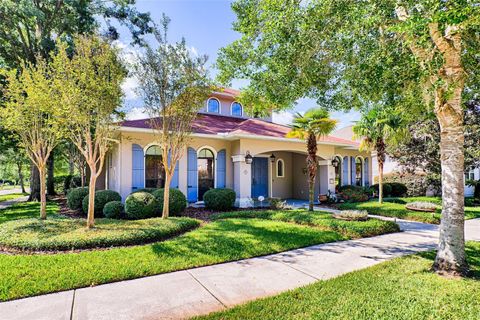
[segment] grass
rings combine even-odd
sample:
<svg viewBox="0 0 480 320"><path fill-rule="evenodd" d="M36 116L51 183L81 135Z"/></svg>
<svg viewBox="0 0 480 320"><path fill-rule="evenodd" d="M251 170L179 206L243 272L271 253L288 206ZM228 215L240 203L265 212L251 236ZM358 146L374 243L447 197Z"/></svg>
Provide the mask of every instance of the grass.
<svg viewBox="0 0 480 320"><path fill-rule="evenodd" d="M11 200L27 195L26 193L16 193L12 194L0 195L0 202L8 201Z"/></svg>
<svg viewBox="0 0 480 320"><path fill-rule="evenodd" d="M387 233L396 232L400 231L398 225L393 222L374 219L370 219L366 221L346 221L333 218L331 214L317 211L313 213L303 210L280 211L268 210L263 211L238 211L218 214L212 217L212 219L239 218L255 218L293 223L315 227L324 230L331 230L339 233L347 239L367 237Z"/></svg>
<svg viewBox="0 0 480 320"><path fill-rule="evenodd" d="M311 221L318 219L327 219L325 214L306 214L299 212L293 214L289 212L291 219L297 223L278 221L272 219L238 218L219 219L180 236L165 241L145 245L78 252L41 255L4 255L0 260L0 300L3 301L24 297L146 276L264 255L317 244L343 240L350 237L326 227L311 227L308 216L312 216Z"/></svg>
<svg viewBox="0 0 480 320"><path fill-rule="evenodd" d="M40 204L37 202L25 202L23 203L19 203L5 209L0 210L0 225L7 222L22 219L38 218L40 215ZM58 216L58 207L55 203L49 202L47 205L47 218L54 217Z"/></svg>
<svg viewBox="0 0 480 320"><path fill-rule="evenodd" d="M338 206L340 210L367 210L371 214L391 217L395 217L403 219L435 224L439 224L441 215L441 207L439 207L435 213L410 211L405 208L406 203L417 201L425 201L434 203L440 206L441 205L441 198L433 197L413 197L409 198L386 198L381 206L376 199L367 202L353 203L344 203ZM480 207L465 206L465 218L467 219L480 218Z"/></svg>
<svg viewBox="0 0 480 320"><path fill-rule="evenodd" d="M317 282L311 285L268 298L258 300L221 312L212 314L198 319L350 319L368 320L379 319L446 319L453 320L480 319L480 313L480 247L479 243L469 242L467 246L468 259L474 278L466 279L445 279L429 271L435 256L433 252L399 258L362 270L350 273L330 280Z"/></svg>

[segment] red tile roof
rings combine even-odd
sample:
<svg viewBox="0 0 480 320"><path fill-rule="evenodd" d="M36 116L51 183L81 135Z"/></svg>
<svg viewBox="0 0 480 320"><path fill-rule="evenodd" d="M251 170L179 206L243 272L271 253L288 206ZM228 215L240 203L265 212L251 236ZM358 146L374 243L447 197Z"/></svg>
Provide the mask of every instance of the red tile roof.
<svg viewBox="0 0 480 320"><path fill-rule="evenodd" d="M202 134L210 134L215 135L220 134L261 136L277 138L285 138L290 129L289 127L282 125L273 123L258 119L246 119L213 114L199 113L193 124L192 129L193 133ZM132 120L122 122L122 127L146 129L150 129L150 119L142 119L138 120ZM331 136L327 136L319 140L324 142L358 147L359 143L352 141Z"/></svg>

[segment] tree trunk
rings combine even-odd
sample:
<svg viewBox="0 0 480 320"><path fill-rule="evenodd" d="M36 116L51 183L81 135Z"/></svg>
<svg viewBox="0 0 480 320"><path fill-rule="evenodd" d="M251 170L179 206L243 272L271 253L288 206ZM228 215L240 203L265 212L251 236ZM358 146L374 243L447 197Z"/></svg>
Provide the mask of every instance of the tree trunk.
<svg viewBox="0 0 480 320"><path fill-rule="evenodd" d="M30 195L28 201L41 201L40 196L40 179L38 169L32 162L30 168L31 172L30 179Z"/></svg>
<svg viewBox="0 0 480 320"><path fill-rule="evenodd" d="M383 204L383 172L384 166L383 162L379 161L378 160L379 178L379 203L382 204Z"/></svg>
<svg viewBox="0 0 480 320"><path fill-rule="evenodd" d="M75 165L74 161L69 155L68 159L69 171L69 175L72 176L74 175L74 171Z"/></svg>
<svg viewBox="0 0 480 320"><path fill-rule="evenodd" d="M48 172L47 177L47 194L51 196L57 195L56 194L55 190L54 171L54 152L51 152L50 156L47 161L47 168Z"/></svg>
<svg viewBox="0 0 480 320"><path fill-rule="evenodd" d="M23 165L21 161L17 161L17 165L19 180L20 185L22 194L23 193L26 193L24 182L23 167Z"/></svg>
<svg viewBox="0 0 480 320"><path fill-rule="evenodd" d="M45 167L43 166L39 168L38 168L40 184L40 219L45 220L46 218L46 176Z"/></svg>
<svg viewBox="0 0 480 320"><path fill-rule="evenodd" d="M89 193L88 213L87 214L87 228L89 229L93 228L95 223L94 216L94 210L95 192L95 188L97 177L96 171L94 170L90 170Z"/></svg>
<svg viewBox="0 0 480 320"><path fill-rule="evenodd" d="M164 195L163 208L162 217L163 219L167 219L169 216L169 199L170 187L171 175L167 174L166 173L166 177L164 189Z"/></svg>
<svg viewBox="0 0 480 320"><path fill-rule="evenodd" d="M309 194L309 211L313 211L314 205L314 193L315 181L317 170L317 163L316 159L317 147L317 142L315 134L309 134L307 145L308 154L307 159L308 174Z"/></svg>

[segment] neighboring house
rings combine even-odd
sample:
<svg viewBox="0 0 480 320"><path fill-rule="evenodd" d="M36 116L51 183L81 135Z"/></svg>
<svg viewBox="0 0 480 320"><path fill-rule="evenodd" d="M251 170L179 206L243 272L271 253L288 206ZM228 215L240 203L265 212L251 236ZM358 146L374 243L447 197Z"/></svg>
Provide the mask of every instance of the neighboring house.
<svg viewBox="0 0 480 320"><path fill-rule="evenodd" d="M270 118L264 119L247 118L244 114L242 105L236 101L239 91L227 89L222 92L215 92L206 102L205 108L199 113L193 124L192 141L177 165L171 186L179 189L186 195L189 202L202 201L204 193L211 188L233 188L237 195L237 206L246 207L253 205L252 199L274 197L285 199L308 199L308 191L305 141L285 137L289 131L289 127L269 122ZM105 179L101 179L101 187L118 191L124 200L132 191L147 187L164 187L164 173L162 169L160 147L154 142L154 135L147 119L126 121L121 125L119 142L108 155L106 163ZM358 152L358 142L331 136L319 140L318 151L318 173L316 181L315 195L335 192L336 186L349 184L364 185L371 185L371 154Z"/></svg>

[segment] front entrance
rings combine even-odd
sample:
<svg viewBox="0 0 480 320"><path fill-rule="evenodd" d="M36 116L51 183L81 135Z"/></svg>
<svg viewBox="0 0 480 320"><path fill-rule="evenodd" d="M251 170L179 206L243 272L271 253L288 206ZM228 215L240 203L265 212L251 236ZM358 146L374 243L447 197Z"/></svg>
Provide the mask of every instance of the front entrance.
<svg viewBox="0 0 480 320"><path fill-rule="evenodd" d="M260 196L264 196L262 197L268 198L268 158L254 157L252 164L252 180L251 195L253 199L257 199Z"/></svg>
<svg viewBox="0 0 480 320"><path fill-rule="evenodd" d="M198 200L203 202L203 195L209 190L215 188L214 179L214 174L215 170L214 166L214 155L212 151L208 149L203 149L199 151L197 159L198 177Z"/></svg>

